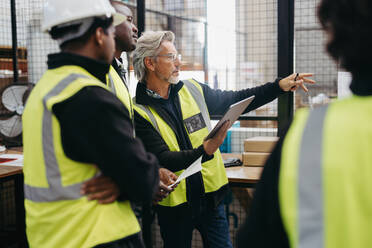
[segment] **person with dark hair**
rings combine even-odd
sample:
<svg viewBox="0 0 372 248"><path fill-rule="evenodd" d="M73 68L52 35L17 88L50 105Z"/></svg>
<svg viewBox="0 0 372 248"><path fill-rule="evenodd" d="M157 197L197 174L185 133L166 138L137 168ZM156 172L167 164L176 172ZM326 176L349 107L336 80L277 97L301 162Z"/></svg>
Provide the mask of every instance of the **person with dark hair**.
<svg viewBox="0 0 372 248"><path fill-rule="evenodd" d="M121 57L123 52L130 52L134 50L136 46L138 30L133 22L133 12L124 3L116 0L111 0L110 3L114 7L115 11L125 17L124 21L115 27L115 53L108 74L107 85L114 94L124 103L125 109L123 110L132 123L132 129L134 133L133 106L132 100L129 91L125 68ZM112 202L116 200L118 191L115 184L109 183L109 179L102 175L103 176L96 177L88 181L83 184L84 193L89 194L91 200L98 200L107 203ZM177 176L166 168L159 168L159 188L154 196L153 203L156 203L161 200L174 190L177 185L171 188L167 186L173 184L177 178ZM140 209L139 204L134 204L131 206L138 206L134 209L136 212L136 216L140 218ZM84 40L87 34L78 40Z"/></svg>
<svg viewBox="0 0 372 248"><path fill-rule="evenodd" d="M248 218L237 235L237 247L316 247L359 248L370 247L372 243L370 232L372 220L370 212L372 208L372 200L370 196L372 168L372 84L369 73L372 68L370 43L372 45L372 2L368 0L321 0L318 10L318 16L321 24L328 36L327 49L330 55L344 68L352 74L351 90L352 96L312 110L302 109L297 112L292 124L284 137L280 139L264 168L262 177L257 187Z"/></svg>
<svg viewBox="0 0 372 248"><path fill-rule="evenodd" d="M115 96L107 85L107 75L115 53L114 26L125 20L124 16L117 13L107 0L48 0L44 7L43 31L48 32L59 44L61 52L48 55L48 69L33 89L27 102L23 116L24 171L24 183L27 236L30 247L103 247L107 248L144 247L140 235L140 227L129 202L144 202L151 203L159 184L159 164L155 156L146 152L141 141L135 138L132 124L123 100ZM88 193L83 183L95 177L100 177L100 187L112 186L117 192L108 190L100 192L100 197Z"/></svg>
<svg viewBox="0 0 372 248"><path fill-rule="evenodd" d="M127 53L133 51L136 46L138 35L138 31L137 27L133 24L133 14L131 10L122 2L115 0L111 0L110 2L118 13L126 16L126 20L116 27L115 32L115 50L114 59L112 62L112 67L110 70L110 74L114 74L112 69L114 69L117 73L122 82L128 90L129 85L128 84L127 71L123 62L122 57L123 52Z"/></svg>

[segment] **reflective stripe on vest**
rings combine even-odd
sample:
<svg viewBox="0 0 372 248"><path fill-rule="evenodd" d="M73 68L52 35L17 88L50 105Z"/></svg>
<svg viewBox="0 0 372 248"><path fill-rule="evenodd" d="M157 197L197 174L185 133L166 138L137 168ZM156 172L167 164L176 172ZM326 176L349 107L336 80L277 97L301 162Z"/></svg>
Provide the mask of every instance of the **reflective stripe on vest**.
<svg viewBox="0 0 372 248"><path fill-rule="evenodd" d="M299 239L298 248L311 248L315 247L320 248L324 247L324 220L323 197L322 172L323 130L324 122L328 106L323 106L310 112L306 125L304 129L301 144L299 157L298 180L298 217Z"/></svg>
<svg viewBox="0 0 372 248"><path fill-rule="evenodd" d="M96 176L99 172L99 168L92 163L77 161L69 158L64 150L61 124L53 111L54 106L74 98L85 89L93 87L99 87L110 93L110 88L81 67L72 65L67 65L46 71L29 96L23 115L24 166L25 198L26 228L27 236L30 247L48 248L53 247L76 247L87 248L121 239L139 232L140 227L129 201L115 201L109 204L100 204L96 201L89 201L86 195L80 196L80 184ZM70 120L72 124L77 120Z"/></svg>
<svg viewBox="0 0 372 248"><path fill-rule="evenodd" d="M48 183L49 187L47 188L36 187L24 184L24 190L25 198L34 202L49 202L61 200L69 200L81 198L80 189L83 182L63 187L61 180L61 175L55 153L52 129L52 114L47 108L47 102L50 98L55 96L62 92L62 91L74 81L79 78L88 78L87 76L78 74L71 74L62 80L44 97L43 101L44 109L43 113L42 134L43 153L45 164Z"/></svg>
<svg viewBox="0 0 372 248"><path fill-rule="evenodd" d="M142 109L148 116L150 118L151 122L158 133L160 134L160 130L154 115L152 113L148 107L143 105L139 104L136 103L136 99L134 96L133 100L134 104L138 107Z"/></svg>
<svg viewBox="0 0 372 248"><path fill-rule="evenodd" d="M283 142L281 154L279 181L279 199L282 221L290 243L290 247L335 247L339 248L360 247L369 247L372 242L372 238L370 234L371 220L370 209L372 209L372 199L369 192L372 187L371 177L372 173L371 163L372 159L372 96L354 96L332 102L329 106L311 111L304 109L298 110Z"/></svg>
<svg viewBox="0 0 372 248"><path fill-rule="evenodd" d="M116 95L121 101L129 112L129 117L130 117L133 129L133 137L135 137L134 120L133 104L132 101L128 88L111 64L110 69L108 74L107 77L107 85L110 89L112 93Z"/></svg>
<svg viewBox="0 0 372 248"><path fill-rule="evenodd" d="M207 108L203 101L204 97L194 84L187 80L184 81L184 83L193 97L198 106L205 121L209 132L210 130L211 132L211 127L209 115ZM148 107L137 103L136 100L136 96L132 99L134 100L134 104L143 110L147 114L151 121L151 122L156 130L160 133L159 127L158 125L155 117Z"/></svg>
<svg viewBox="0 0 372 248"><path fill-rule="evenodd" d="M116 96L116 91L114 83L112 77L110 73L108 73L108 79L109 79L108 81L108 85L113 94L115 94Z"/></svg>
<svg viewBox="0 0 372 248"><path fill-rule="evenodd" d="M206 137L210 129L210 120L208 111L201 88L197 82L193 83L192 81L186 82L184 80L184 85L179 92L181 110L183 121L193 116L201 115L206 125L198 130L190 133L185 125L187 134L194 149L202 145L204 137ZM202 170L202 175L204 184L204 188L206 193L214 192L218 190L224 185L228 183L220 152L217 150L214 154L214 158L203 163ZM135 103L135 108L142 117L152 124L152 125L159 133L168 146L170 151L180 151L179 145L175 133L166 121L163 120L151 106L145 106ZM174 192L158 204L165 206L176 206L187 201L186 196L186 185L185 180L182 180ZM175 172L177 175L181 174L184 170L182 170Z"/></svg>

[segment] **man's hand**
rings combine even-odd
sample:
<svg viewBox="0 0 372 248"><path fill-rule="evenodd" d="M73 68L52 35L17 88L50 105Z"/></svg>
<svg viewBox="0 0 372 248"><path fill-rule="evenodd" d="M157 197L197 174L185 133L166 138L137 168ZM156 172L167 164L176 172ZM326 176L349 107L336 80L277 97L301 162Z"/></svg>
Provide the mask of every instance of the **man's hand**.
<svg viewBox="0 0 372 248"><path fill-rule="evenodd" d="M315 81L307 78L313 76L313 74L311 73L294 73L279 81L279 85L282 90L285 91L295 91L300 87L306 92L308 91L307 87L304 84L304 83L315 84Z"/></svg>
<svg viewBox="0 0 372 248"><path fill-rule="evenodd" d="M101 175L100 176L93 178L86 182L82 185L80 193L87 196L88 200L96 200L101 204L108 204L113 202L116 201L120 194L118 186L113 182L111 178Z"/></svg>
<svg viewBox="0 0 372 248"><path fill-rule="evenodd" d="M230 125L230 121L226 121L212 138L209 139L204 141L203 143L204 151L207 153L205 154L211 155L221 146L227 134L228 129Z"/></svg>
<svg viewBox="0 0 372 248"><path fill-rule="evenodd" d="M153 200L153 204L155 205L160 201L167 197L177 186L178 184L175 185L171 187L168 186L171 185L177 180L177 178L179 177L169 170L164 168L160 168L159 171L159 179L160 177L159 185L159 189L155 196Z"/></svg>
<svg viewBox="0 0 372 248"><path fill-rule="evenodd" d="M178 176L169 170L165 168L160 168L159 171L159 176L160 180L163 184L167 186L172 184L177 180Z"/></svg>

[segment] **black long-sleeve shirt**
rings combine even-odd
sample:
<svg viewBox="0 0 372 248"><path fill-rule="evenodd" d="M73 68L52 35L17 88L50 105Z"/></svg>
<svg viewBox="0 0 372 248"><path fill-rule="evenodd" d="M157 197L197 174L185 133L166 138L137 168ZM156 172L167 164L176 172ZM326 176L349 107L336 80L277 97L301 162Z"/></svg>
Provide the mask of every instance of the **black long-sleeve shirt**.
<svg viewBox="0 0 372 248"><path fill-rule="evenodd" d="M252 88L245 89L237 91L223 91L218 89L214 89L210 88L207 84L200 84L202 87L205 99L210 115L222 115L226 112L230 105L249 97L254 95L255 97L251 104L247 108L244 113L251 111L260 107L272 101L278 97L281 93L285 93L281 89L279 85L280 77L274 81L276 82L271 82Z"/></svg>
<svg viewBox="0 0 372 248"><path fill-rule="evenodd" d="M65 153L70 159L81 162L96 164L104 175L110 177L118 186L123 198L137 202L151 202L153 196L157 189L159 180L158 171L158 162L155 156L145 151L143 144L139 139L133 138L133 128L128 111L121 101L109 91L97 86L89 86L84 88L68 99L53 106L53 112L59 121L61 132L62 145ZM104 84L106 81L106 75L109 69L109 64L104 63L74 54L60 53L48 56L48 68L53 69L65 65L76 65L85 69Z"/></svg>
<svg viewBox="0 0 372 248"><path fill-rule="evenodd" d="M279 195L279 182L280 166L283 140L287 131L285 131L283 137L281 137L265 165L260 181L257 185L249 215L242 227L241 227L237 236L237 248L253 247L272 248L270 247L287 248L289 247L288 238L284 228L280 212ZM372 86L369 74L367 73L363 73L352 80L350 87L353 94L361 96L372 96Z"/></svg>

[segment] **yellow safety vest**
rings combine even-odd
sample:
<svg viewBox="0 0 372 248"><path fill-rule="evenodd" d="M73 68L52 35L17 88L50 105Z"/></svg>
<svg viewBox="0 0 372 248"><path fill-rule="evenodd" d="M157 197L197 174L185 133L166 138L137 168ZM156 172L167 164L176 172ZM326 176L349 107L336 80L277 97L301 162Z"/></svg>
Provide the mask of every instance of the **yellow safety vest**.
<svg viewBox="0 0 372 248"><path fill-rule="evenodd" d="M132 99L129 92L127 87L124 84L122 80L118 74L115 70L112 65L110 65L110 69L108 74L107 75L107 84L112 92L120 99L128 110L130 115L130 118L133 119L133 106Z"/></svg>
<svg viewBox="0 0 372 248"><path fill-rule="evenodd" d="M279 184L279 194L281 214L291 247L346 248L353 247L357 248L371 247L372 239L370 232L372 220L372 198L370 194L372 187L372 96L353 96L349 98L338 101L310 112L306 110L298 111L283 143Z"/></svg>
<svg viewBox="0 0 372 248"><path fill-rule="evenodd" d="M71 97L84 87L91 86L98 86L109 90L107 87L82 68L77 66L63 66L56 69L48 70L43 76L33 90L27 102L23 116L24 171L24 184L27 234L30 247L69 247L74 248L90 247L120 239L139 232L140 227L128 201L101 205L94 201L88 201L87 197L80 195L81 184L100 173L94 164L83 163L72 160L65 155L61 141L60 125L52 110L53 105L63 101Z"/></svg>
<svg viewBox="0 0 372 248"><path fill-rule="evenodd" d="M196 148L202 145L204 138L207 136L211 129L209 114L201 86L195 80L188 80L183 81L184 85L178 93L180 101L182 116L184 121L193 116L201 114L207 126L190 134L185 127L193 148ZM218 149L214 154L214 158L206 162L202 163L202 170L201 172L204 183L204 188L206 193L215 192L228 183L228 181L220 151ZM144 118L151 123L165 141L171 151L180 151L179 145L176 138L176 135L172 129L158 114L155 109L150 106L139 105L134 100L134 109ZM166 206L175 206L187 202L186 193L186 185L185 180L182 180L175 190L167 197L158 204ZM176 175L180 175L184 170L175 172Z"/></svg>

